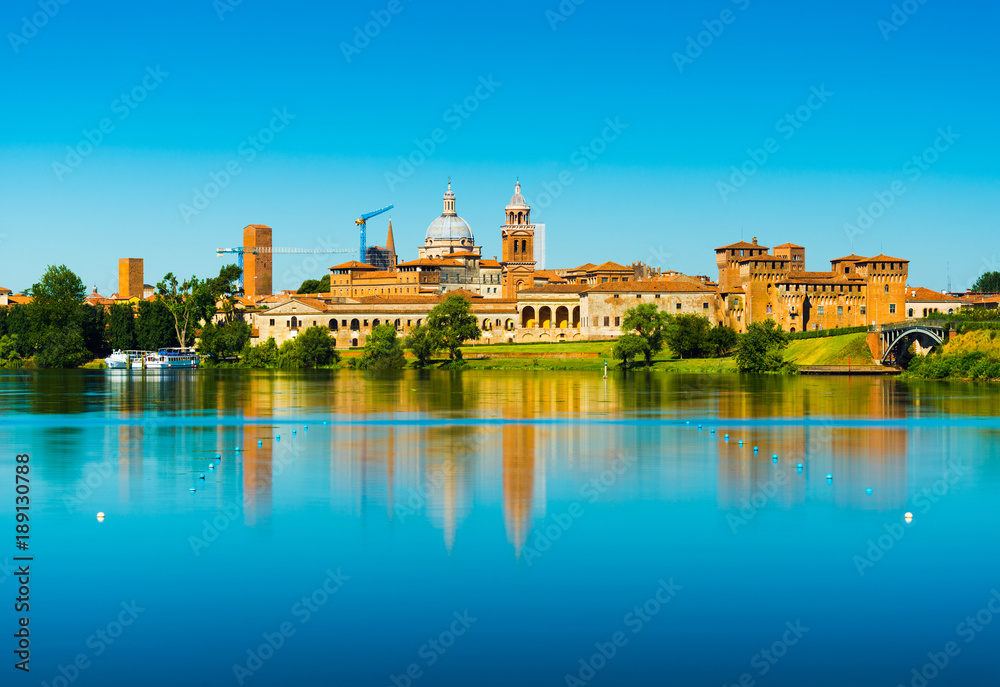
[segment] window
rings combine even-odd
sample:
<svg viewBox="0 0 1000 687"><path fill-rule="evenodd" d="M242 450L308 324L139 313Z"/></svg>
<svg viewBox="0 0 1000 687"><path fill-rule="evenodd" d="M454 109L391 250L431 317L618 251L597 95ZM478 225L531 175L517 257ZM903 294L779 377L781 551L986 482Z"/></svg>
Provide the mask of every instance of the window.
<svg viewBox="0 0 1000 687"><path fill-rule="evenodd" d="M343 319L342 321L342 325L343 327L347 327L347 323L348 324L346 319Z"/></svg>
<svg viewBox="0 0 1000 687"><path fill-rule="evenodd" d="M615 326L618 327L620 326L620 317L616 316L615 319Z"/></svg>
<svg viewBox="0 0 1000 687"><path fill-rule="evenodd" d="M659 294L655 294L654 299L660 299L661 297L661 295Z"/></svg>
<svg viewBox="0 0 1000 687"><path fill-rule="evenodd" d="M820 316L824 315L824 306L821 305L817 307L817 314Z"/></svg>
<svg viewBox="0 0 1000 687"><path fill-rule="evenodd" d="M914 309L912 308L911 307L908 311L908 317L910 317L912 318L914 314Z"/></svg>
<svg viewBox="0 0 1000 687"><path fill-rule="evenodd" d="M606 277L602 277L602 283L604 283L608 282L608 278Z"/></svg>
<svg viewBox="0 0 1000 687"><path fill-rule="evenodd" d="M635 298L640 299L642 298L642 294L636 294Z"/></svg>
<svg viewBox="0 0 1000 687"><path fill-rule="evenodd" d="M887 283L884 288L885 293L889 293L889 286Z"/></svg>
<svg viewBox="0 0 1000 687"><path fill-rule="evenodd" d="M369 322L366 318L364 321L364 326L366 326L366 328L369 324Z"/></svg>
<svg viewBox="0 0 1000 687"><path fill-rule="evenodd" d="M708 308L709 310L709 304L708 302L704 302L703 305L703 309L707 310Z"/></svg>
<svg viewBox="0 0 1000 687"><path fill-rule="evenodd" d="M863 305L861 306L860 307L860 314L862 315L866 315L866 307L867 306Z"/></svg>
<svg viewBox="0 0 1000 687"><path fill-rule="evenodd" d="M772 307L769 303L766 308L766 313L768 314L772 314Z"/></svg>
<svg viewBox="0 0 1000 687"><path fill-rule="evenodd" d="M275 319L271 318L273 319L270 319L270 326L274 326L275 324Z"/></svg>
<svg viewBox="0 0 1000 687"><path fill-rule="evenodd" d="M604 325L605 327L610 326L610 318L607 316L605 316L604 319Z"/></svg>
<svg viewBox="0 0 1000 687"><path fill-rule="evenodd" d="M890 314L895 314L896 312L896 304L890 304L889 309Z"/></svg>
<svg viewBox="0 0 1000 687"><path fill-rule="evenodd" d="M683 305L679 302L678 301L675 305L675 309L677 310L681 310L682 306Z"/></svg>
<svg viewBox="0 0 1000 687"><path fill-rule="evenodd" d="M837 306L837 313L838 315L842 315L844 314L844 310L843 306Z"/></svg>
<svg viewBox="0 0 1000 687"><path fill-rule="evenodd" d="M619 299L620 297L620 295L618 294L614 294L613 298L615 299Z"/></svg>

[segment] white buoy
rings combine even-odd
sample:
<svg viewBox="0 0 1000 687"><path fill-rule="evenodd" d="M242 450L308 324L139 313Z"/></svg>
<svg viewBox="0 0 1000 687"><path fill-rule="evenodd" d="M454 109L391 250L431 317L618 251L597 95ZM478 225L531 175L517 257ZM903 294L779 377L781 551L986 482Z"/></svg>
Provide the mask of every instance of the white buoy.
<svg viewBox="0 0 1000 687"><path fill-rule="evenodd" d="M908 523L912 521L913 519L913 514L910 512L906 512L904 515L904 520Z"/></svg>
<svg viewBox="0 0 1000 687"><path fill-rule="evenodd" d="M105 516L104 512L98 512L96 517L99 522L103 522L105 518Z"/></svg>
<svg viewBox="0 0 1000 687"><path fill-rule="evenodd" d="M197 490L193 487L189 489L190 492L194 492Z"/></svg>

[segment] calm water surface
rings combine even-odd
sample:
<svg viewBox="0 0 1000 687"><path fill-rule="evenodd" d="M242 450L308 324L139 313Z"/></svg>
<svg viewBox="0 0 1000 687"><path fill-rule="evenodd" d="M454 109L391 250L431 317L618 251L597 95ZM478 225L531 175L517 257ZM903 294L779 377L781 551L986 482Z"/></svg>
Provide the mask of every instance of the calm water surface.
<svg viewBox="0 0 1000 687"><path fill-rule="evenodd" d="M92 685L618 685L976 685L997 684L1000 673L1000 522L999 389L994 386L908 384L890 379L802 378L747 380L732 376L614 376L605 382L597 373L415 373L379 380L358 373L110 372L0 373L0 533L0 589L5 684ZM14 475L16 453L31 454L31 676L13 671Z"/></svg>

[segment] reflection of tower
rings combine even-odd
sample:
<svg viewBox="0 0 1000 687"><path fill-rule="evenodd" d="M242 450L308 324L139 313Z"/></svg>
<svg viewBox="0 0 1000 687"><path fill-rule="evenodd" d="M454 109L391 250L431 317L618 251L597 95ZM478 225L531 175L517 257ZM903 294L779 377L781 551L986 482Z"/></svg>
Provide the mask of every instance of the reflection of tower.
<svg viewBox="0 0 1000 687"><path fill-rule="evenodd" d="M535 433L533 424L512 424L504 425L502 439L503 461L503 494L505 525L509 542L514 546L515 554L519 557L530 530L531 514L534 486L535 460Z"/></svg>
<svg viewBox="0 0 1000 687"><path fill-rule="evenodd" d="M119 434L119 458L118 462L119 500L124 503L135 497L141 500L141 487L143 480L143 448L144 432L143 427L129 426L120 426L118 430ZM131 494L133 483L137 488L138 494Z"/></svg>
<svg viewBox="0 0 1000 687"><path fill-rule="evenodd" d="M533 286L535 263L534 252L535 228L530 221L530 208L520 191L519 181L515 186L515 192L505 210L505 225L501 228L502 250L502 262L503 296L506 300L515 298L518 291Z"/></svg>
<svg viewBox="0 0 1000 687"><path fill-rule="evenodd" d="M260 448L248 430L244 435L245 445L241 453L243 466L243 509L246 526L254 526L260 522L269 522L272 512L272 466L275 443L270 439L264 439Z"/></svg>

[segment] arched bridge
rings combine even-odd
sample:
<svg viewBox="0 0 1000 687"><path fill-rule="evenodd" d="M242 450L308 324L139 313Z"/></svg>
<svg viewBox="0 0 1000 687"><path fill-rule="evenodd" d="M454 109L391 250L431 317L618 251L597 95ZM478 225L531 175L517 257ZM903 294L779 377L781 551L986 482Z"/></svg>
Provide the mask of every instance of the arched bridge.
<svg viewBox="0 0 1000 687"><path fill-rule="evenodd" d="M920 322L907 322L871 327L869 335L869 345L875 358L880 360L880 364L898 365L906 360L906 354L912 343L916 342L923 348L927 349L943 344L948 337L948 325L944 322L918 321Z"/></svg>

